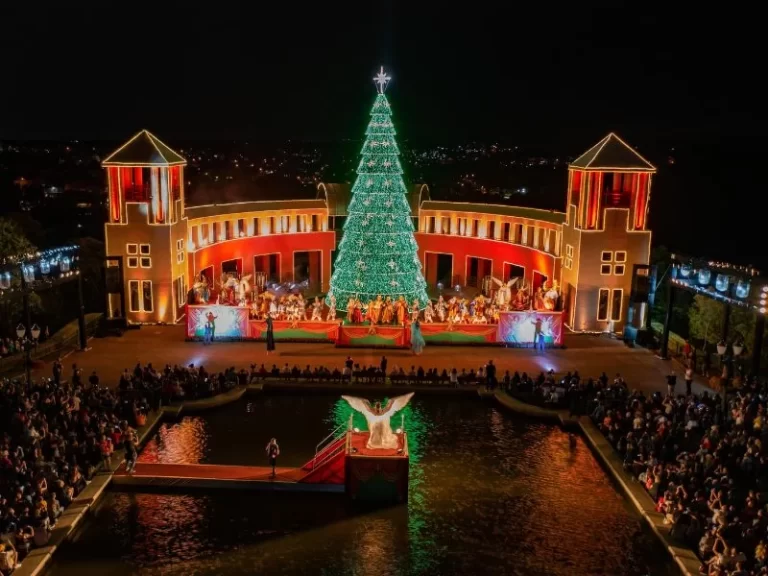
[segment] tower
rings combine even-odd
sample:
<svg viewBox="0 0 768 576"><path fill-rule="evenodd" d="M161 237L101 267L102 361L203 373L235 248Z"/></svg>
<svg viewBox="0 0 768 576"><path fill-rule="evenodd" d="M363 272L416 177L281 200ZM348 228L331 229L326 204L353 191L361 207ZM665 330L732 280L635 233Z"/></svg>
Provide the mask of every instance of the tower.
<svg viewBox="0 0 768 576"><path fill-rule="evenodd" d="M566 323L575 331L620 331L626 321L635 265L647 265L650 257L651 233L647 226L652 176L656 171L655 167L615 134L610 133L569 165L566 213L562 243L562 286L566 308Z"/></svg>
<svg viewBox="0 0 768 576"><path fill-rule="evenodd" d="M186 220L184 216L184 167L187 161L146 130L142 130L105 159L101 164L107 170L108 190L108 218L105 228L106 255L109 260L122 259L125 300L125 310L119 311L119 299L109 295L109 310L111 318L123 315L129 323L170 323L176 321L184 307L188 288L186 254Z"/></svg>

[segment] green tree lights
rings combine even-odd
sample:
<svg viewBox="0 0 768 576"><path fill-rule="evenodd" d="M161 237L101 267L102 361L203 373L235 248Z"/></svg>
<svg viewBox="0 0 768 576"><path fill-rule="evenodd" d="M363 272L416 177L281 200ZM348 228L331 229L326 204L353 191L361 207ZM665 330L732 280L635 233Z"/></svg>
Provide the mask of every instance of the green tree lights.
<svg viewBox="0 0 768 576"><path fill-rule="evenodd" d="M410 306L416 298L422 308L427 302L426 286L418 256L410 208L406 196L406 187L402 177L403 171L399 159L399 150L395 137L390 105L384 93L389 78L382 69L375 80L378 86L378 94L373 105L355 181L333 274L330 283L330 292L335 297L337 309L345 309L350 298L358 298L364 303L379 296L396 298L403 295Z"/></svg>

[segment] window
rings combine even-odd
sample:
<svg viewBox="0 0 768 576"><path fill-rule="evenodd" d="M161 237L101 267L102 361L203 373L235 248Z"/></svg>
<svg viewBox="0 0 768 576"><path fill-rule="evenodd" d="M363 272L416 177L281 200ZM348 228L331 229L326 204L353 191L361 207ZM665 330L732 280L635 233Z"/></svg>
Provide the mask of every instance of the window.
<svg viewBox="0 0 768 576"><path fill-rule="evenodd" d="M488 223L488 228L487 237L491 239L495 239L496 237L496 221L492 221Z"/></svg>
<svg viewBox="0 0 768 576"><path fill-rule="evenodd" d="M316 214L312 214L311 217L311 226L310 231L319 231L318 224L318 215Z"/></svg>
<svg viewBox="0 0 768 576"><path fill-rule="evenodd" d="M600 289L598 295L597 321L607 321L609 317L609 305L610 289Z"/></svg>
<svg viewBox="0 0 768 576"><path fill-rule="evenodd" d="M181 307L185 305L186 299L187 290L184 276L179 276L175 281L175 289L176 295L177 307Z"/></svg>
<svg viewBox="0 0 768 576"><path fill-rule="evenodd" d="M426 232L429 233L435 233L435 217L431 216L427 218L427 228Z"/></svg>
<svg viewBox="0 0 768 576"><path fill-rule="evenodd" d="M140 260L140 264L142 268L151 268L151 258L149 257L141 257Z"/></svg>
<svg viewBox="0 0 768 576"><path fill-rule="evenodd" d="M611 262L613 259L613 253L610 251L602 251L601 256L601 261L604 262Z"/></svg>
<svg viewBox="0 0 768 576"><path fill-rule="evenodd" d="M252 235L257 236L261 233L259 228L260 224L259 222L259 218L253 218L253 230Z"/></svg>
<svg viewBox="0 0 768 576"><path fill-rule="evenodd" d="M129 283L129 310L132 312L140 312L139 289L139 281L131 280Z"/></svg>
<svg viewBox="0 0 768 576"><path fill-rule="evenodd" d="M144 280L142 283L142 303L144 312L153 312L153 306L152 282Z"/></svg>
<svg viewBox="0 0 768 576"><path fill-rule="evenodd" d="M149 255L150 253L150 245L148 244L141 244L140 247L140 251L141 255Z"/></svg>
<svg viewBox="0 0 768 576"><path fill-rule="evenodd" d="M181 263L184 262L184 250L183 241L184 240L180 239L176 241L176 259L177 263Z"/></svg>
<svg viewBox="0 0 768 576"><path fill-rule="evenodd" d="M276 217L272 216L274 217L270 217L269 224L269 229L268 233L271 234L275 234L276 232Z"/></svg>
<svg viewBox="0 0 768 576"><path fill-rule="evenodd" d="M127 267L130 268L137 268L138 266L138 257L128 257L127 260Z"/></svg>
<svg viewBox="0 0 768 576"><path fill-rule="evenodd" d="M611 312L611 321L621 321L621 316L623 300L623 289L613 289L612 293Z"/></svg>
<svg viewBox="0 0 768 576"><path fill-rule="evenodd" d="M511 223L507 222L503 224L503 234L502 236L504 241L509 242L512 240L511 235Z"/></svg>
<svg viewBox="0 0 768 576"><path fill-rule="evenodd" d="M223 233L221 229L221 222L214 222L212 225L213 235L212 242L216 242L224 240Z"/></svg>
<svg viewBox="0 0 768 576"><path fill-rule="evenodd" d="M132 312L153 312L153 307L152 282L147 280L140 281L138 280L131 280L129 283L129 310Z"/></svg>
<svg viewBox="0 0 768 576"><path fill-rule="evenodd" d="M619 276L624 275L625 271L625 265L623 264L615 264L613 268L613 274Z"/></svg>
<svg viewBox="0 0 768 576"><path fill-rule="evenodd" d="M138 245L134 243L128 243L130 244L126 244L126 253L129 255L137 255L138 253Z"/></svg>
<svg viewBox="0 0 768 576"><path fill-rule="evenodd" d="M224 222L223 231L223 236L222 240L228 240L233 238L234 237L232 227L232 222L230 221L226 221Z"/></svg>
<svg viewBox="0 0 768 576"><path fill-rule="evenodd" d="M450 234L451 230L451 224L450 217L442 217L441 230L443 234Z"/></svg>
<svg viewBox="0 0 768 576"><path fill-rule="evenodd" d="M611 274L612 266L609 264L602 264L601 267L601 275L609 275Z"/></svg>
<svg viewBox="0 0 768 576"><path fill-rule="evenodd" d="M622 263L626 262L627 252L625 251L616 251L614 257L614 261L617 262Z"/></svg>

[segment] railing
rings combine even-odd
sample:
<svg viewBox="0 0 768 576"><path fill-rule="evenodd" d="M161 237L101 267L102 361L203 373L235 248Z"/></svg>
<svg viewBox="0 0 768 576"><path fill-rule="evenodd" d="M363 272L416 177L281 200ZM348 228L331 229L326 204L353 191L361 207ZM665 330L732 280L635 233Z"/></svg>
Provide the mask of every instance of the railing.
<svg viewBox="0 0 768 576"><path fill-rule="evenodd" d="M341 424L330 433L316 445L316 451L312 461L312 468L313 470L318 466L328 460L328 454L323 455L323 456L318 463L318 456L332 444L340 439L342 435L340 432L344 428L343 434L346 434L347 430L351 424L351 416L350 418L350 423ZM338 448L331 453L334 455L338 452Z"/></svg>

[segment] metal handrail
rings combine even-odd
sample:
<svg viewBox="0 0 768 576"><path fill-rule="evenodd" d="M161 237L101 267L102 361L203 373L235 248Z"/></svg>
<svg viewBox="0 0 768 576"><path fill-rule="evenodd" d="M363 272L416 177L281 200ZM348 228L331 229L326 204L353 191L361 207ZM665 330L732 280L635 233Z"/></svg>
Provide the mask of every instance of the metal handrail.
<svg viewBox="0 0 768 576"><path fill-rule="evenodd" d="M320 452L325 449L331 444L341 438L342 434L340 433L341 429L347 427L347 424L342 424L337 427L316 445L316 451L312 461L312 469L314 470L318 464L317 463L317 457ZM323 462L328 459L325 458L321 461ZM346 430L344 430L343 434L346 434Z"/></svg>
<svg viewBox="0 0 768 576"><path fill-rule="evenodd" d="M313 458L313 463L312 470L314 470L337 455L344 450L346 450L346 444L340 444L337 448L330 453L325 455L318 463Z"/></svg>

